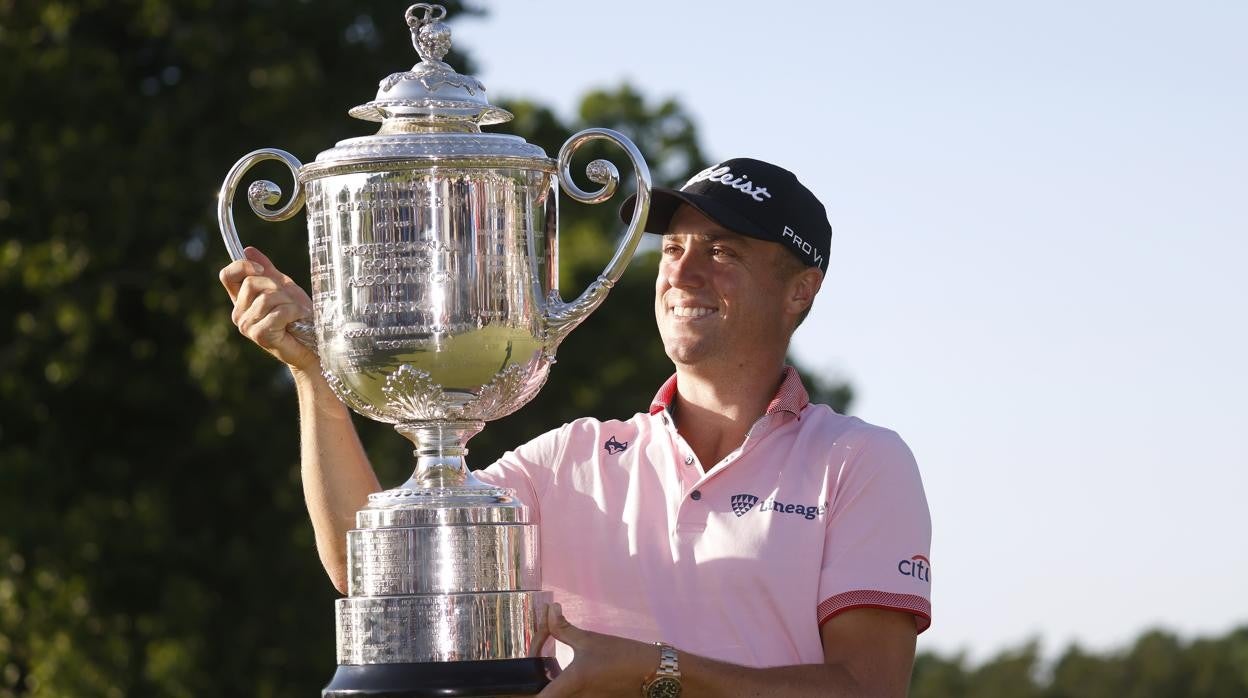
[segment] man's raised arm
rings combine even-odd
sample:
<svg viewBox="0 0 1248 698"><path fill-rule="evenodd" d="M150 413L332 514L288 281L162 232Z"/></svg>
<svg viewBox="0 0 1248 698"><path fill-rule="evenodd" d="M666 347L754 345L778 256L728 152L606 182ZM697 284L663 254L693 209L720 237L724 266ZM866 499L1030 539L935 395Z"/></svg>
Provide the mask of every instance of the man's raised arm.
<svg viewBox="0 0 1248 698"><path fill-rule="evenodd" d="M277 269L270 259L254 247L245 249L246 259L233 262L220 271L220 279L235 305L231 317L241 333L289 367L297 387L301 442L301 475L306 503L314 529L318 555L337 590L347 593L346 532L354 526L354 514L366 504L368 495L381 489L359 439L347 408L338 400L321 374L318 356L285 329L292 321L312 318L312 303L305 291Z"/></svg>

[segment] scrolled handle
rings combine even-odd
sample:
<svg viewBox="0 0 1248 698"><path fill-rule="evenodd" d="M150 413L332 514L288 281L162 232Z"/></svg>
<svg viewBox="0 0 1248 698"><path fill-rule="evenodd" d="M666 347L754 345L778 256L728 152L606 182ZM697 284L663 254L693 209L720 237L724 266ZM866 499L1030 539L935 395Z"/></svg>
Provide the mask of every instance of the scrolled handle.
<svg viewBox="0 0 1248 698"><path fill-rule="evenodd" d="M424 3L417 3L408 7L405 13L405 19L410 27L415 28L446 18L447 9L443 5Z"/></svg>
<svg viewBox="0 0 1248 698"><path fill-rule="evenodd" d="M588 136L570 148L567 143L561 150L559 161L559 175L561 185L569 196L580 203L595 204L605 201L612 197L618 185L619 173L614 164L607 160L599 159L590 162L586 169L586 175L590 180L603 185L599 190L592 192L583 191L575 182L570 171L572 153L580 144L589 141ZM583 131L579 136L588 132Z"/></svg>
<svg viewBox="0 0 1248 698"><path fill-rule="evenodd" d="M290 169L294 182L294 190L286 204L277 209L271 208L280 201L282 192L279 186L269 180L259 180L248 186L247 195L250 208L256 215L264 220L273 222L287 220L296 214L304 205L304 191L297 172L303 166L291 153L279 149L265 148L250 152L238 160L227 174L219 192L217 214L219 227L226 247L232 259L236 261L245 258L243 246L239 238L233 215L233 200L237 189L245 173L258 163L269 160L280 160ZM301 320L291 323L287 330L301 342L315 351L316 345L314 326L309 322Z"/></svg>
<svg viewBox="0 0 1248 698"><path fill-rule="evenodd" d="M561 147L558 158L558 181L567 195L580 203L595 204L611 199L619 184L619 171L613 164L605 160L595 160L587 166L586 174L589 179L604 186L592 192L583 191L572 179L571 162L574 153L585 143L595 140L606 140L614 143L627 153L635 174L637 191L629 226L622 237L613 256L601 273L574 301L566 303L554 293L547 310L547 327L556 344L601 304L632 258L641 240L650 205L652 182L648 166L640 152L626 136L611 129L591 128L575 134Z"/></svg>

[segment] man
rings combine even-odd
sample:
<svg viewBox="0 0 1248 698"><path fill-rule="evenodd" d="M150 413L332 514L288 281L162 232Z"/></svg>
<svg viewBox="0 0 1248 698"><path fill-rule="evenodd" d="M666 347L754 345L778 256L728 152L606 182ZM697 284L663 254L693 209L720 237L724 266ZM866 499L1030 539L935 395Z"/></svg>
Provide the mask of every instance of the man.
<svg viewBox="0 0 1248 698"><path fill-rule="evenodd" d="M905 695L917 636L930 623L930 519L914 457L896 434L810 403L798 377L784 362L791 334L810 308L826 269L831 233L823 206L789 171L758 160L733 158L698 174L680 190L656 190L647 231L664 235L656 283L655 316L666 351L677 369L646 412L625 421L577 420L517 448L477 476L487 482L512 488L540 521L544 585L556 596L539 629L559 640L558 656L565 669L542 696L754 696ZM291 321L310 316L310 300L261 253L248 249L248 260L226 266L220 277L235 302L234 321L243 333L290 366L299 394L304 487L322 561L338 589L345 590L345 534L369 493L380 489L346 412L320 376L316 357L284 331Z"/></svg>

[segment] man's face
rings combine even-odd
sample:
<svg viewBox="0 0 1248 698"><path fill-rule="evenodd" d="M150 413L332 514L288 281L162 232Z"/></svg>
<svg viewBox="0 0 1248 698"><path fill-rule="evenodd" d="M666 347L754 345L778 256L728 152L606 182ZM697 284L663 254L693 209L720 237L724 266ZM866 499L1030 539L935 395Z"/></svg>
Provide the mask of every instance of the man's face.
<svg viewBox="0 0 1248 698"><path fill-rule="evenodd" d="M785 268L780 256L791 254L778 244L731 233L691 207L682 205L673 217L669 233L663 236L661 257L656 282L655 310L658 327L668 355L677 365L713 365L707 362L718 362L721 368L748 368L761 362L782 359L795 318L791 314L792 282L780 271Z"/></svg>

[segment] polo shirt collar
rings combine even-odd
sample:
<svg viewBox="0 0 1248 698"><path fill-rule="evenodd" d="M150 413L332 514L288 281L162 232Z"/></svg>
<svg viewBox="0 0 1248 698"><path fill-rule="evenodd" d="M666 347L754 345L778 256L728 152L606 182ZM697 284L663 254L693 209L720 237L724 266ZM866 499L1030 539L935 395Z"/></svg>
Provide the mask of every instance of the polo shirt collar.
<svg viewBox="0 0 1248 698"><path fill-rule="evenodd" d="M809 396L796 370L790 365L786 365L783 372L781 384L766 409L765 415L781 412L788 412L800 418L800 413L809 403ZM658 391L651 403L649 413L653 415L669 409L675 397L677 388L677 377L674 373Z"/></svg>

